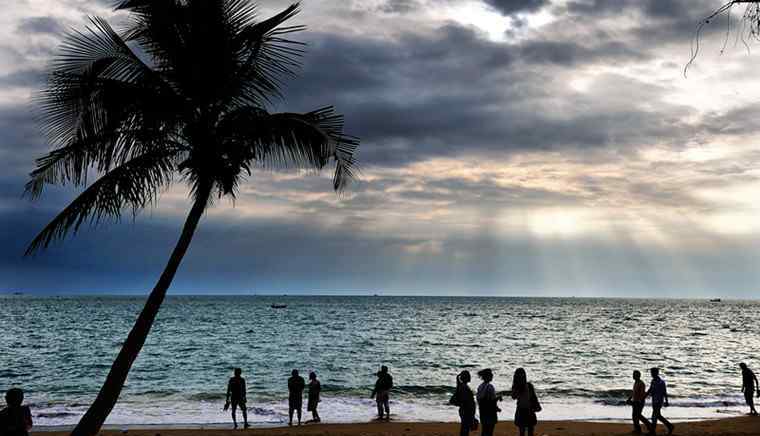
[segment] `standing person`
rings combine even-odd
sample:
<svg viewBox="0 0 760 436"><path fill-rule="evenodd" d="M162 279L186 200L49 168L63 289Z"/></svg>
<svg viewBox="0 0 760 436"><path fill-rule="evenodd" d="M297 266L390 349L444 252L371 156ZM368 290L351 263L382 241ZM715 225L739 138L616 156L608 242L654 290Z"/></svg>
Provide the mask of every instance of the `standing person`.
<svg viewBox="0 0 760 436"><path fill-rule="evenodd" d="M312 420L306 422L308 423L310 422L317 423L321 422L317 409L320 400L321 386L320 382L318 381L316 373L312 371L309 375L309 385L308 396L307 411L312 411Z"/></svg>
<svg viewBox="0 0 760 436"><path fill-rule="evenodd" d="M646 399L646 385L641 379L641 375L640 371L636 370L633 373L634 384L631 396L627 399L626 403L632 405L632 418L635 433L641 433L641 429L640 422L644 423L649 433L652 433L652 428L651 423L642 414Z"/></svg>
<svg viewBox="0 0 760 436"><path fill-rule="evenodd" d="M455 405L459 407L459 414L461 421L460 432L460 436L468 436L470 431L474 429L476 419L475 416L476 406L473 393L468 384L471 380L471 376L468 370L464 370L456 377L456 391L450 400L450 404Z"/></svg>
<svg viewBox="0 0 760 436"><path fill-rule="evenodd" d="M5 436L29 436L29 432L33 425L31 413L29 407L23 405L24 395L23 391L18 388L11 388L6 392L5 397L7 407L0 411L0 435Z"/></svg>
<svg viewBox="0 0 760 436"><path fill-rule="evenodd" d="M756 390L757 392L757 396L760 397L760 384L754 372L744 363L740 363L740 367L742 371L742 391L744 394L747 405L750 407L750 415L757 416L758 413L754 405L754 399L753 397Z"/></svg>
<svg viewBox="0 0 760 436"><path fill-rule="evenodd" d="M489 367L478 372L478 376L484 381L478 387L476 396L481 422L481 436L492 436L497 422L498 412L502 411L498 407L497 402L501 401L503 397L497 396L494 386L490 383L493 379L493 372Z"/></svg>
<svg viewBox="0 0 760 436"><path fill-rule="evenodd" d="M225 411L229 409L230 405L232 406L231 414L235 430L238 428L236 417L236 411L239 405L242 412L244 423L244 428L250 428L247 419L246 394L246 384L245 379L240 376L242 372L241 368L235 368L233 377L229 379L227 388L226 401L224 408Z"/></svg>
<svg viewBox="0 0 760 436"><path fill-rule="evenodd" d="M534 389L532 383L528 382L526 371L522 368L518 368L514 374L511 395L517 402L514 421L515 425L518 427L520 436L525 436L526 430L528 436L533 436L535 427L537 423L536 412L541 411L541 407Z"/></svg>
<svg viewBox="0 0 760 436"><path fill-rule="evenodd" d="M375 398L377 404L378 416L377 420L384 420L382 419L390 420L389 401L389 395L393 385L393 381L392 377L389 373L387 366L383 365L377 375L377 379L370 398Z"/></svg>
<svg viewBox="0 0 760 436"><path fill-rule="evenodd" d="M294 369L291 373L291 377L288 379L289 403L289 425L292 426L293 422L293 415L296 411L299 426L301 425L302 415L302 402L303 392L305 388L305 381L299 374L298 370Z"/></svg>
<svg viewBox="0 0 760 436"><path fill-rule="evenodd" d="M669 406L667 387L666 382L659 376L659 368L651 368L650 372L652 379L647 395L652 397L652 406L653 412L650 430L651 435L656 435L656 426L659 419L668 429L668 435L672 434L674 429L674 425L670 423L667 419L662 416L661 409Z"/></svg>

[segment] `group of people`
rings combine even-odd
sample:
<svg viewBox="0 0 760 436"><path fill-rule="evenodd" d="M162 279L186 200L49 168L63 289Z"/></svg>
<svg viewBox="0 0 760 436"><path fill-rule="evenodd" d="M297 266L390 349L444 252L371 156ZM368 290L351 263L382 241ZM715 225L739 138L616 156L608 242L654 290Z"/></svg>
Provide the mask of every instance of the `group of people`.
<svg viewBox="0 0 760 436"><path fill-rule="evenodd" d="M497 394L493 384L493 370L486 368L477 373L482 381L474 395L468 384L472 380L469 371L462 371L456 378L457 385L456 390L450 399L450 403L459 407L459 413L461 421L460 436L466 436L481 426L481 436L492 436L498 419L498 414L501 410L497 404L503 400L502 396ZM537 420L536 413L542 410L533 385L527 379L527 372L522 368L518 368L514 374L511 395L512 399L516 400L516 407L514 421L519 430L520 436L533 436ZM476 405L479 411L480 421L475 417Z"/></svg>
<svg viewBox="0 0 760 436"><path fill-rule="evenodd" d="M494 376L492 369L487 368L476 372L482 381L474 393L469 386L471 375L466 369L456 376L456 390L448 402L459 408L460 424L460 436L468 436L470 432L480 429L481 436L493 436L500 410L499 402L503 401L503 396L497 393L492 383ZM642 423L650 435L655 435L657 423L661 422L666 428L668 436L673 433L674 425L662 415L662 409L669 406L667 385L660 375L660 368L650 368L651 380L648 388L642 379L640 370L633 371L634 386L626 403L632 407L632 418L635 433L642 433ZM533 384L528 381L526 371L519 367L514 373L512 385L509 395L516 401L514 423L518 427L520 436L533 436L537 420L537 415L542 409ZM393 378L384 364L376 374L377 378L370 397L376 400L378 416L376 420L390 420L390 393L393 386ZM228 383L226 410L232 403L232 420L237 429L235 412L237 405L242 409L246 429L248 425L245 406L245 381L240 375L242 370L235 368L235 375ZM301 425L302 395L306 384L296 369L288 380L289 402L289 425L293 424L294 411ZM752 415L758 415L754 405L754 393L760 398L760 384L756 376L745 363L741 363L742 379L742 390ZM314 418L308 422L320 422L317 408L320 398L321 386L315 373L310 372L307 410L312 412ZM643 416L647 397L651 399L652 416L650 420ZM479 421L475 412L479 412Z"/></svg>
<svg viewBox="0 0 760 436"><path fill-rule="evenodd" d="M227 389L226 400L224 408L225 411L231 407L231 412L234 428L238 428L236 412L238 406L241 410L244 422L244 428L249 428L247 416L246 397L246 383L243 377L241 368L235 368L233 377L229 378ZM297 416L297 424L301 425L302 417L303 395L306 385L305 380L299 374L299 370L295 369L291 371L291 376L288 380L289 425L292 426L294 414ZM316 423L321 422L317 409L320 400L321 386L316 374L313 370L309 375L307 410L312 413L312 419L306 423Z"/></svg>
<svg viewBox="0 0 760 436"><path fill-rule="evenodd" d="M477 372L482 381L474 394L470 387L471 377L469 371L464 370L457 375L455 392L450 399L449 403L458 407L461 421L460 436L466 436L480 427L481 436L493 436L500 409L499 404L504 398L496 392L492 383L494 376L492 369L484 369ZM675 426L662 416L662 408L669 405L667 387L658 368L650 368L651 381L648 390L638 370L633 372L634 386L627 402L632 408L633 432L642 433L642 423L651 435L655 434L656 424L661 421L671 435ZM526 371L519 367L514 373L510 396L516 403L514 422L518 428L520 436L533 436L538 414L542 409L534 387L528 380ZM12 388L5 393L7 407L0 411L0 436L28 436L33 424L29 407L23 405L24 393L20 388ZM236 410L241 409L245 428L249 428L246 403L246 383L240 368L235 368L233 377L229 379L224 410L231 410L234 427L238 428ZM378 420L390 420L390 392L393 387L393 378L384 364L376 374L377 378L371 396L377 402ZM288 381L289 425L293 426L293 417L297 416L297 424L301 425L303 394L307 384L294 368ZM742 390L751 415L758 416L754 403L755 393L760 399L760 383L752 370L744 363L739 363L742 374ZM312 419L306 422L321 422L317 409L320 401L321 385L314 371L309 374L307 411L312 412ZM651 398L652 416L650 421L642 415L647 398ZM478 410L480 419L475 417Z"/></svg>

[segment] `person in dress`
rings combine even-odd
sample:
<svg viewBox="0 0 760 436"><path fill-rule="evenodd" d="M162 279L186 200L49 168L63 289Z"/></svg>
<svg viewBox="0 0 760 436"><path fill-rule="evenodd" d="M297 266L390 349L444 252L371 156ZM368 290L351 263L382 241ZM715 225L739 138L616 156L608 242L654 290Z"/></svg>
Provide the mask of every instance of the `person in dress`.
<svg viewBox="0 0 760 436"><path fill-rule="evenodd" d="M497 395L494 387L491 383L493 379L493 372L489 367L478 372L478 376L484 381L478 387L476 396L479 412L480 410L481 436L493 436L495 426L497 422L499 409L497 403L502 400L502 397Z"/></svg>
<svg viewBox="0 0 760 436"><path fill-rule="evenodd" d="M460 432L460 436L468 436L470 432L474 429L476 420L475 418L476 406L473 393L468 384L471 380L471 376L468 370L464 370L456 377L456 390L449 403L459 407L459 414L461 421Z"/></svg>
<svg viewBox="0 0 760 436"><path fill-rule="evenodd" d="M659 419L666 427L668 431L668 435L672 434L675 426L662 416L661 411L663 407L668 407L669 403L668 399L667 386L665 382L660 376L659 368L651 368L650 372L652 379L647 395L652 398L652 406L653 412L652 416L650 434L655 436L656 432L656 426Z"/></svg>
<svg viewBox="0 0 760 436"><path fill-rule="evenodd" d="M30 408L23 405L24 395L23 391L18 388L13 388L6 391L5 398L7 407L0 411L0 435L5 436L28 436L33 424Z"/></svg>
<svg viewBox="0 0 760 436"><path fill-rule="evenodd" d="M634 383L632 393L627 400L626 403L632 406L632 418L635 433L641 433L642 431L640 423L644 423L648 431L651 432L651 423L643 415L643 409L645 405L646 397L646 384L641 379L641 375L640 371L636 370L633 373Z"/></svg>
<svg viewBox="0 0 760 436"><path fill-rule="evenodd" d="M518 368L514 373L511 394L512 398L516 400L516 407L514 423L518 427L520 436L525 436L526 432L528 436L533 436L535 427L537 423L536 413L540 411L541 407L539 402L533 385L527 379L526 371L522 368Z"/></svg>
<svg viewBox="0 0 760 436"><path fill-rule="evenodd" d="M293 426L293 416L295 411L297 417L299 426L301 425L302 415L302 408L303 392L305 388L305 380L299 374L298 370L294 369L291 373L291 377L288 380L288 386L289 396L288 400L289 406L289 425Z"/></svg>
<svg viewBox="0 0 760 436"><path fill-rule="evenodd" d="M317 409L320 401L321 385L317 377L316 373L312 371L309 375L309 386L308 394L307 411L310 411L312 414L312 420L306 422L317 423L321 422Z"/></svg>
<svg viewBox="0 0 760 436"><path fill-rule="evenodd" d="M246 384L245 379L241 377L242 372L241 368L234 368L234 376L229 379L227 388L226 401L224 408L225 411L229 409L230 404L232 408L231 412L234 428L237 429L238 427L236 416L236 411L239 406L244 420L244 428L250 428L247 419L246 394Z"/></svg>

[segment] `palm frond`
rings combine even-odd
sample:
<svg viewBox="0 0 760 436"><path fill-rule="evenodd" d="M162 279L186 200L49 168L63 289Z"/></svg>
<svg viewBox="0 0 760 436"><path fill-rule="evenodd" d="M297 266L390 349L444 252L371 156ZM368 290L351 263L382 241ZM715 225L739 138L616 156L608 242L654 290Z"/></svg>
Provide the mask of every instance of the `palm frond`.
<svg viewBox="0 0 760 436"><path fill-rule="evenodd" d="M124 208L130 208L133 215L152 203L163 188L167 187L171 182L177 156L173 150L157 150L136 157L108 172L91 185L49 223L34 239L26 250L26 255L32 254L40 249L47 247L52 241L63 238L71 231L76 233L83 223L97 224L105 218L119 219Z"/></svg>
<svg viewBox="0 0 760 436"><path fill-rule="evenodd" d="M245 103L255 103L261 100L271 102L273 98L282 98L282 88L284 84L284 80L295 75L301 64L300 59L304 52L303 43L285 38L284 35L304 30L306 26L281 26L301 11L299 3L294 3L281 12L263 21L246 25L242 27L236 36L236 45L240 47L239 55L241 66L240 77L243 93L241 100Z"/></svg>
<svg viewBox="0 0 760 436"><path fill-rule="evenodd" d="M322 169L333 158L337 164L333 180L335 190L342 191L350 181L356 178L357 170L355 155L359 142L357 138L343 133L343 117L335 112L333 107L325 107L305 114L291 113L280 113L270 114L262 109L247 107L232 112L219 124L220 142L229 157L239 162L240 166L250 172L251 166L257 164L271 168L289 168Z"/></svg>
<svg viewBox="0 0 760 436"><path fill-rule="evenodd" d="M103 19L91 18L92 26L81 32L73 32L64 39L59 56L54 60L48 86L39 96L41 127L53 144L60 144L58 148L38 161L38 167L32 174L32 181L27 186L27 192L36 197L46 183L71 182L78 186L86 182L87 174L93 168L102 172L150 149L155 142L166 142L171 128L167 128L178 115L173 115L174 107L179 106L171 89L156 72L140 60L119 36Z"/></svg>

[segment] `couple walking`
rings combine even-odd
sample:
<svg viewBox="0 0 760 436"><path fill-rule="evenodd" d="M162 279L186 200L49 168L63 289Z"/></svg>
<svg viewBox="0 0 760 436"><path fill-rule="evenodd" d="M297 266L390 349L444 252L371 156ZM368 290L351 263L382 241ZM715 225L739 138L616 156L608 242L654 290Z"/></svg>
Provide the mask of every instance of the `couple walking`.
<svg viewBox="0 0 760 436"><path fill-rule="evenodd" d="M669 405L666 382L660 377L659 368L651 368L650 372L652 379L648 391L645 384L641 379L641 373L637 370L633 372L634 383L632 393L626 402L633 407L632 415L634 428L635 433L642 433L640 422L645 425L650 435L655 435L657 422L661 421L666 427L670 436L673 432L675 426L662 416L661 411L663 407L668 407ZM644 417L642 413L647 397L651 397L652 407L652 417L651 422Z"/></svg>
<svg viewBox="0 0 760 436"><path fill-rule="evenodd" d="M514 374L511 395L512 399L516 400L516 407L514 421L519 430L520 436L533 436L537 420L536 413L541 411L541 407L532 384L527 379L526 371L522 368L518 368ZM481 436L492 436L498 419L498 414L501 410L498 406L498 402L502 401L502 396L497 394L493 384L493 373L491 369L483 369L477 373L483 381L478 387L475 397L480 414ZM459 407L459 412L461 420L460 436L468 436L469 432L477 429L479 423L475 416L476 402L473 398L473 393L468 384L472 379L469 371L464 370L457 377L457 386L456 391L449 402Z"/></svg>

